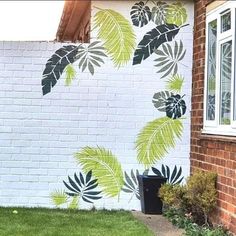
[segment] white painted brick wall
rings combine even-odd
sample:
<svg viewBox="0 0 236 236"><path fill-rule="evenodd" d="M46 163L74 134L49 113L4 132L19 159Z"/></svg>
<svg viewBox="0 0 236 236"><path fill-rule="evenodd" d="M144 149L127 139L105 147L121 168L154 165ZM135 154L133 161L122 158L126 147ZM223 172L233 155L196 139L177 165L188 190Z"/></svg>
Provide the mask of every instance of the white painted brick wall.
<svg viewBox="0 0 236 236"><path fill-rule="evenodd" d="M53 89L51 93L43 97L41 89L42 73L47 60L63 44L50 42L0 42L0 171L0 205L9 206L34 206L53 207L49 197L51 191L64 188L62 180L66 180L68 174L72 175L79 170L73 157L73 153L85 146L103 146L109 149L118 157L123 169L129 171L138 168L143 172L143 166L137 164L136 155L134 144L137 135L146 123L153 120L161 115L153 106L152 99L154 93L164 89L165 83L156 72L152 60L147 60L139 66L132 66L131 62L125 67L118 70L113 68L111 61L107 59L104 66L96 70L95 75L91 76L88 72L78 73L76 78L70 87L64 86L64 75ZM176 39L182 39L187 50L183 63L185 67L180 65L181 74L185 77L184 89L183 93L186 94L187 112L187 118L184 122L184 133L181 141L178 141L176 146L158 166L162 164L182 166L185 176L189 175L190 123L192 47L193 5L190 1L185 3L188 13L188 22L190 26L182 29ZM117 198L102 199L96 202L95 207L136 209L140 208L138 200L133 200L130 204L126 203L131 196L122 192L118 203ZM130 9L134 1L118 1L107 4L107 1L97 1L92 4L102 8L111 8L120 12L128 18ZM135 29L138 36L137 41L141 39L151 26L146 26L141 29ZM81 208L92 207L87 204L81 203ZM92 40L94 40L96 32L92 32Z"/></svg>

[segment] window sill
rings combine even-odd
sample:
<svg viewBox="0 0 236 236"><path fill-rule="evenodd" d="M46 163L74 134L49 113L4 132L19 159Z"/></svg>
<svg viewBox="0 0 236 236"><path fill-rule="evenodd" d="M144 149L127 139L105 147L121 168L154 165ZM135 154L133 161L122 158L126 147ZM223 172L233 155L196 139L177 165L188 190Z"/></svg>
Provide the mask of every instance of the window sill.
<svg viewBox="0 0 236 236"><path fill-rule="evenodd" d="M233 134L219 134L207 133L207 131L203 130L205 131L202 131L199 137L200 140L205 140L221 142L236 143L236 136L233 136Z"/></svg>

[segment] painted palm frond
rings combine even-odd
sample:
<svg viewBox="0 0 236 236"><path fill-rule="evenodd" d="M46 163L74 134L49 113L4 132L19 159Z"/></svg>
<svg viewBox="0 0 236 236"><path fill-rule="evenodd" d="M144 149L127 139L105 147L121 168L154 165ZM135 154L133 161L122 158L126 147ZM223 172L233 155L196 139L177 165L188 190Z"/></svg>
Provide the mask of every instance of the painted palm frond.
<svg viewBox="0 0 236 236"><path fill-rule="evenodd" d="M139 174L138 170L137 169L135 174L133 170L132 169L130 175L127 174L127 172L125 172L125 177L124 188L123 186L122 191L126 192L127 193L131 193L132 195L131 199L130 200L132 199L133 195L137 196L135 197L140 200L140 196L139 191L138 181L137 177Z"/></svg>
<svg viewBox="0 0 236 236"><path fill-rule="evenodd" d="M137 138L136 143L137 156L139 163L143 164L145 167L149 167L157 162L156 161L161 159L168 153L170 148L174 148L175 146L176 138L180 139L183 131L183 125L181 119L171 119L167 117L163 117L150 122L142 129Z"/></svg>
<svg viewBox="0 0 236 236"><path fill-rule="evenodd" d="M60 207L59 206L64 204L68 202L68 197L64 191L56 190L55 191L51 193L50 197L53 203L56 207Z"/></svg>
<svg viewBox="0 0 236 236"><path fill-rule="evenodd" d="M105 48L102 46L100 41L96 41L87 46L83 45L80 45L78 48L78 52L76 56L76 60L77 59L79 63L79 67L82 71L82 72L87 68L92 75L94 75L95 67L101 67L101 64L104 64L104 60L103 59L108 56L105 53Z"/></svg>
<svg viewBox="0 0 236 236"><path fill-rule="evenodd" d="M70 209L77 209L79 204L79 197L78 196L74 196L73 198L72 196L72 199L68 207Z"/></svg>
<svg viewBox="0 0 236 236"><path fill-rule="evenodd" d="M174 185L175 184L180 184L184 178L184 176L182 176L182 167L179 168L179 170L175 164L175 166L173 170L171 171L170 167L166 165L162 165L161 168L161 170L158 169L153 167L152 168L153 173L157 175L158 176L162 177L167 178L167 182Z"/></svg>
<svg viewBox="0 0 236 236"><path fill-rule="evenodd" d="M102 192L100 191L95 191L96 187L98 186L97 179L92 179L92 171L90 171L86 174L85 178L81 172L78 177L76 173L74 175L74 179L72 179L69 175L68 178L68 182L63 181L63 182L65 186L68 190L69 191L65 192L68 196L75 198L75 197L82 198L85 202L89 203L93 203L93 200L98 200L102 198L102 197L98 195ZM76 203L76 199L74 199L74 204ZM73 199L72 201L71 205L73 203Z"/></svg>
<svg viewBox="0 0 236 236"><path fill-rule="evenodd" d="M101 147L94 148L92 147L84 147L81 151L75 154L75 158L82 167L83 171L88 172L86 171L93 170L93 175L97 180L99 185L102 189L102 192L108 196L113 197L117 196L120 192L122 188L124 183L123 176L123 172L120 164L117 159L112 153L112 152Z"/></svg>
<svg viewBox="0 0 236 236"><path fill-rule="evenodd" d="M159 73L164 73L161 78L163 78L169 75L169 74L173 74L173 75L177 74L178 70L178 63L183 60L184 57L186 53L186 50L184 50L182 41L180 39L180 42L178 44L175 40L174 47L173 49L171 45L171 44L168 43L162 44L162 49L160 50L155 50L155 54L156 53L158 57L154 61L158 63L155 66L159 68L160 69L156 72Z"/></svg>
<svg viewBox="0 0 236 236"><path fill-rule="evenodd" d="M181 92L184 80L184 77L178 74L174 74L176 75L171 76L167 81L166 89L169 91L177 93L180 93Z"/></svg>
<svg viewBox="0 0 236 236"><path fill-rule="evenodd" d="M95 18L95 27L98 28L98 38L104 42L104 46L108 54L110 55L113 62L116 67L119 67L127 64L127 63L131 58L136 45L135 40L135 34L131 25L129 21L123 16L119 13L110 9L102 9L96 13Z"/></svg>
<svg viewBox="0 0 236 236"><path fill-rule="evenodd" d="M65 83L66 85L67 86L71 85L72 81L75 79L76 75L76 71L73 65L72 64L68 64L70 65L67 65L65 69L66 77Z"/></svg>

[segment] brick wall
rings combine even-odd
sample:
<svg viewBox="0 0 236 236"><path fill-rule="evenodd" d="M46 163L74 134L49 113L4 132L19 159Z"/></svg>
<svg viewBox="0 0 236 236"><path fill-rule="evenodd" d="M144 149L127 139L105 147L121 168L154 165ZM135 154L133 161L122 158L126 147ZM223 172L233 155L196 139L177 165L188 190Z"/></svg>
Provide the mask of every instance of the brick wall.
<svg viewBox="0 0 236 236"><path fill-rule="evenodd" d="M218 206L213 218L214 222L218 223L222 223L233 232L236 233L236 140L235 138L205 135L201 135L201 130L203 127L203 108L204 74L205 40L205 7L206 1L202 0L197 0L195 3L195 16L194 39L193 67L192 100L191 147L191 173L199 169L207 171L215 171L218 175L217 185L218 195L218 200L217 202Z"/></svg>

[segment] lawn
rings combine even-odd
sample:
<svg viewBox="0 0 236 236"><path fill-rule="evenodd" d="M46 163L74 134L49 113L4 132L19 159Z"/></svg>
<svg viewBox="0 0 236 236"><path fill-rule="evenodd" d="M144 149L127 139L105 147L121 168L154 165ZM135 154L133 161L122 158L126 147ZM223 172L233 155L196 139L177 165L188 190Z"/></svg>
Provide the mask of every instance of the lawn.
<svg viewBox="0 0 236 236"><path fill-rule="evenodd" d="M145 226L134 218L130 212L122 211L92 211L70 210L57 210L37 208L0 208L0 235L3 236L76 236L153 236L153 233L148 230ZM15 209L19 213L12 213Z"/></svg>

